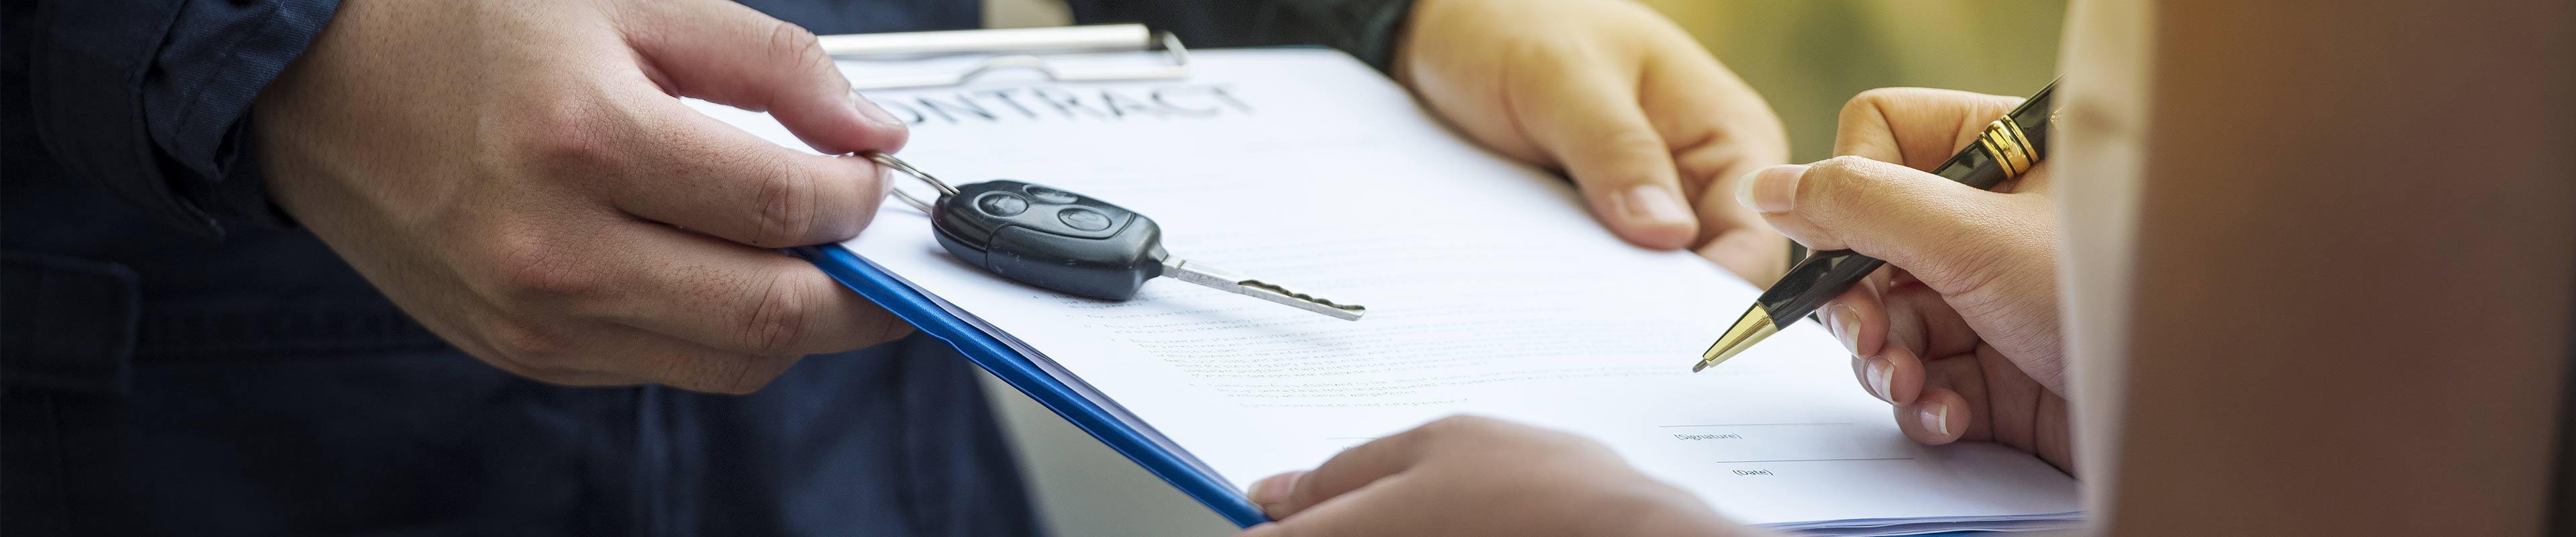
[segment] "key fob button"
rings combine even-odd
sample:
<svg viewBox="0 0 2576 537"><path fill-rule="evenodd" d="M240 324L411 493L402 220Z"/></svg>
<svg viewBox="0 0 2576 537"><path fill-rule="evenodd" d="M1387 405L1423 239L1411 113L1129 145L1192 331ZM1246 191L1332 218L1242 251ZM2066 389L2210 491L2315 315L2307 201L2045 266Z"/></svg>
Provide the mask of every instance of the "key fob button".
<svg viewBox="0 0 2576 537"><path fill-rule="evenodd" d="M1106 229L1112 224L1109 217L1097 211L1079 207L1067 207L1058 213L1059 219L1066 225L1075 229L1087 231L1097 231Z"/></svg>
<svg viewBox="0 0 2576 537"><path fill-rule="evenodd" d="M1063 191L1036 185L1029 185L1023 188L1029 195L1043 201L1058 203L1074 203L1080 200L1077 196Z"/></svg>
<svg viewBox="0 0 2576 537"><path fill-rule="evenodd" d="M1017 215L1027 210L1029 204L1027 200L1013 194L1004 192L990 192L977 199L977 207L983 212L992 216L1003 217Z"/></svg>

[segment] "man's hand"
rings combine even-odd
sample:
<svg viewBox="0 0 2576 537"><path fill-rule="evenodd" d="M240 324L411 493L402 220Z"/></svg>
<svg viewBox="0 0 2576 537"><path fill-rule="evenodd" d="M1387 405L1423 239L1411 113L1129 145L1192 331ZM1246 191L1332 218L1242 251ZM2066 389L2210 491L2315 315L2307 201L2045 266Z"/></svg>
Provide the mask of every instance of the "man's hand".
<svg viewBox="0 0 2576 537"><path fill-rule="evenodd" d="M1875 90L1858 95L1842 110L1835 151L1844 156L1805 166L1776 166L1758 171L1739 193L1740 204L1758 209L1776 229L1816 250L1848 249L1887 261L1889 266L1829 303L1820 313L1830 330L1854 353L1854 373L1869 392L1894 404L1899 428L1916 441L1938 445L1959 440L1990 440L2032 452L2062 469L2072 470L2062 340L2056 305L2057 224L2050 199L2050 166L2045 164L1985 192L1922 171L1939 165L2019 103L2015 98L1950 91L1908 88Z"/></svg>
<svg viewBox="0 0 2576 537"><path fill-rule="evenodd" d="M1396 56L1395 75L1453 124L1483 144L1516 158L1559 168L1570 174L1595 214L1618 235L1639 246L1666 249L1690 247L1756 284L1768 284L1785 271L1787 243L1750 211L1706 192L1733 192L1733 181L1753 169L1786 161L1787 146L1781 124L1762 99L1679 28L1647 7L1623 0L1417 0Z"/></svg>
<svg viewBox="0 0 2576 537"><path fill-rule="evenodd" d="M1313 471L1284 474L1253 484L1248 497L1279 522L1250 528L1242 537L1407 536L1561 536L1565 535L1678 536L1754 535L1760 532L1728 523L1688 493L1637 472L1604 446L1575 436L1486 418L1450 417L1342 452Z"/></svg>
<svg viewBox="0 0 2576 537"><path fill-rule="evenodd" d="M450 342L497 367L540 380L569 384L661 383L692 390L740 393L758 389L804 354L845 350L897 338L909 329L807 264L770 249L846 240L860 231L887 189L878 169L865 159L814 156L781 148L685 108L678 95L769 112L822 153L897 149L907 136L903 124L855 96L808 32L725 0L518 2L427 0L348 0L304 56L262 95L254 111L258 147L273 198L412 316Z"/></svg>

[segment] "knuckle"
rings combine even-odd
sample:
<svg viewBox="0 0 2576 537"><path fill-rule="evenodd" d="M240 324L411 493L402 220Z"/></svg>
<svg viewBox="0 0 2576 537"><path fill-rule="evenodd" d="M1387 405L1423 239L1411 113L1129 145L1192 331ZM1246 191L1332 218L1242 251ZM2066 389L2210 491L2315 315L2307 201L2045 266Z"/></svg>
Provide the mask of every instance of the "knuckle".
<svg viewBox="0 0 2576 537"><path fill-rule="evenodd" d="M1570 47L1558 46L1566 43L1562 41L1516 37L1506 37L1502 42L1490 44L1501 58L1505 60L1505 65L1552 66L1564 64Z"/></svg>
<svg viewBox="0 0 2576 537"><path fill-rule="evenodd" d="M1600 147L1625 154L1653 155L1662 157L1669 151L1660 135L1653 131L1650 125L1631 125L1617 128L1596 140Z"/></svg>
<svg viewBox="0 0 2576 537"><path fill-rule="evenodd" d="M812 305L806 294L809 290L798 279L781 276L772 278L763 290L763 295L744 325L744 339L751 352L763 355L782 355L795 353L808 331L807 327Z"/></svg>
<svg viewBox="0 0 2576 537"><path fill-rule="evenodd" d="M509 146L503 150L521 154L520 162L541 172L558 173L607 167L619 162L611 135L613 116L605 106L588 99L566 98L549 100L532 106L533 110L519 116L507 135L501 137Z"/></svg>
<svg viewBox="0 0 2576 537"><path fill-rule="evenodd" d="M1867 90L1846 102L1838 114L1833 142L1835 152L1845 154L1864 154L1894 158L1898 157L1901 149L1895 145L1894 134L1887 114L1890 101L1897 99L1900 91L1888 88Z"/></svg>
<svg viewBox="0 0 2576 537"><path fill-rule="evenodd" d="M585 295L596 289L596 280L583 268L584 262L557 241L544 235L529 233L513 233L494 241L494 264L498 286L498 298L508 302L547 301Z"/></svg>
<svg viewBox="0 0 2576 537"><path fill-rule="evenodd" d="M1845 102L1839 114L1844 118L1863 117L1877 115L1883 105L1892 101L1909 92L1907 88L1873 88L1859 93Z"/></svg>
<svg viewBox="0 0 2576 537"><path fill-rule="evenodd" d="M1475 446L1479 449L1526 449L1544 453L1563 452L1589 453L1598 449L1607 449L1595 442L1568 433L1525 425L1506 420L1469 414L1444 417L1421 427L1426 434L1423 446L1432 449L1440 449L1435 445L1445 445L1454 447Z"/></svg>
<svg viewBox="0 0 2576 537"><path fill-rule="evenodd" d="M1882 91L1874 89L1862 93L1845 102L1838 112L1836 120L1837 140L1848 138L1858 131L1867 130L1880 130L1879 125L1883 124L1883 114L1879 108L1880 98L1876 93Z"/></svg>
<svg viewBox="0 0 2576 537"><path fill-rule="evenodd" d="M1874 165L1876 161L1863 157L1851 155L1842 155L1826 159L1810 166L1812 170L1818 170L1827 171L1829 175L1842 176L1850 175L1867 166ZM1810 179L1814 172L1810 171Z"/></svg>
<svg viewBox="0 0 2576 537"><path fill-rule="evenodd" d="M1862 178L1863 172L1877 163L1864 157L1845 155L1830 158L1813 164L1804 172L1792 194L1796 199L1796 206L1802 209L1814 207L1828 213L1844 209L1841 205L1853 201L1843 194L1851 191Z"/></svg>
<svg viewBox="0 0 2576 537"><path fill-rule="evenodd" d="M1573 434L1560 431L1548 430L1541 430L1539 434L1542 441L1548 445L1557 446L1566 451L1616 459L1617 455L1609 446L1598 441Z"/></svg>
<svg viewBox="0 0 2576 537"><path fill-rule="evenodd" d="M769 24L769 51L777 60L783 60L802 67L828 66L831 61L823 49L817 36L805 28L788 22L773 20Z"/></svg>
<svg viewBox="0 0 2576 537"><path fill-rule="evenodd" d="M1476 415L1454 415L1441 418L1425 425L1421 428L1435 437L1448 437L1480 435L1495 428L1502 423L1498 420Z"/></svg>
<svg viewBox="0 0 2576 537"><path fill-rule="evenodd" d="M817 211L817 178L811 173L790 163L783 163L765 179L761 180L753 202L758 204L756 228L751 239L754 246L773 247L791 246L803 241L814 230Z"/></svg>

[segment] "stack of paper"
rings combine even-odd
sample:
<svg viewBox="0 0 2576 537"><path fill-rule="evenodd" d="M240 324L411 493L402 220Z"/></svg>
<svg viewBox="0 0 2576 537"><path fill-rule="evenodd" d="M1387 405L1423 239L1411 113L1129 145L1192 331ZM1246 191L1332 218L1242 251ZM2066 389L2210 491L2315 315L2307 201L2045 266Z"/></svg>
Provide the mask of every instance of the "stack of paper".
<svg viewBox="0 0 2576 537"><path fill-rule="evenodd" d="M1391 82L1337 51L1283 49L1200 52L1187 81L1073 84L988 79L966 87L868 94L916 125L904 159L953 183L1010 177L1063 188L1123 205L1160 221L1171 252L1370 307L1366 319L1352 323L1174 281L1151 282L1137 299L1115 303L1068 296L1004 280L957 262L934 241L925 214L889 202L867 231L843 246L1009 346L1205 473L1238 487L1283 471L1311 468L1343 449L1450 414L1474 413L1570 431L1604 442L1646 472L1690 491L1730 517L1751 523L1836 535L1881 535L1969 529L2035 529L2067 526L2079 516L2075 480L2029 455L1989 444L1921 447L1900 435L1888 405L1869 396L1853 378L1847 353L1813 323L1794 326L1719 368L1691 375L1696 355L1758 292L1690 253L1636 250L1605 232L1561 179L1481 150L1440 125ZM708 105L700 109L784 145L799 143L764 115Z"/></svg>

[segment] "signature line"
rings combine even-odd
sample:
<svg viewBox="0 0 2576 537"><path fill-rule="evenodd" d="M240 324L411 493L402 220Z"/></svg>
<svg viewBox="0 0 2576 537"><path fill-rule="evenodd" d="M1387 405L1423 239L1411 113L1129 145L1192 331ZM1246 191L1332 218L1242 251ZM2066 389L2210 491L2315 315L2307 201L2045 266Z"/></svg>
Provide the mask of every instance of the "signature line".
<svg viewBox="0 0 2576 537"><path fill-rule="evenodd" d="M1659 425L1658 428L1708 427L1739 427L1762 426L1831 426L1852 425L1852 422L1809 422L1805 423L1757 423L1723 424L1675 425Z"/></svg>
<svg viewBox="0 0 2576 537"><path fill-rule="evenodd" d="M1736 465L1736 462L1829 462L1829 460L1718 460L1718 465ZM1914 457L1875 457L1875 460L1914 460Z"/></svg>

